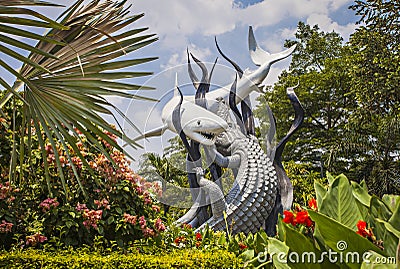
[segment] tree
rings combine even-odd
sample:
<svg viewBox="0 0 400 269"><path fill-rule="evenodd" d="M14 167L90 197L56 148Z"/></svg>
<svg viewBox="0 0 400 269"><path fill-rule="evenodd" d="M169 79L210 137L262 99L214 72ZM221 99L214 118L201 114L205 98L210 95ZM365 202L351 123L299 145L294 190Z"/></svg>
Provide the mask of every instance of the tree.
<svg viewBox="0 0 400 269"><path fill-rule="evenodd" d="M293 55L291 64L288 72L284 72L280 75L279 80L260 100L260 104L255 111L261 122L261 129L269 128L262 122L268 122L264 112L266 104L263 100L267 101L276 117L276 125L278 141L288 132L292 123L294 112L286 95L286 89L299 84L295 90L306 111L305 119L302 127L287 144L283 157L284 161L293 160L313 164L314 168L321 170L322 177L326 168L333 169L328 164L330 153L338 137L342 134L348 113L348 109L355 106L354 102L349 94L348 77L346 73L346 62L342 60L347 51L339 34L334 32L326 33L320 30L318 26L310 26L299 22L295 41L287 40L284 47L289 47L297 43L297 48Z"/></svg>
<svg viewBox="0 0 400 269"><path fill-rule="evenodd" d="M354 156L354 161L349 170L353 176L360 180L365 179L369 186L370 191L379 195L386 193L400 193L400 93L398 89L400 82L400 59L399 55L400 47L399 39L400 27L399 1L366 0L368 1L356 1L352 7L361 17L359 23L365 23L362 27L358 28L351 38L348 45L351 51L348 72L350 78L351 92L358 105L351 114L342 143L338 149Z"/></svg>
<svg viewBox="0 0 400 269"><path fill-rule="evenodd" d="M18 172L20 183L25 175L16 168L31 161L32 133L34 131L44 134L37 137L46 170L49 165L46 158L45 143L46 138L52 147L56 149L56 141L60 141L70 163L73 157L79 157L86 167L90 167L76 145L80 140L78 133L84 134L94 149L103 154L114 164L103 145L98 142L99 137L122 152L119 144L103 132L107 132L134 145L121 131L111 127L100 114L106 114L114 116L113 111L128 120L117 107L113 106L105 97L110 95L128 98L144 98L126 91L150 88L119 81L117 80L149 75L149 72L120 71L120 69L155 60L157 58L130 59L116 60L157 40L153 34L140 34L148 28L126 29L144 15L127 16L128 10L124 7L125 1L119 2L93 0L90 4L83 6L83 0L78 0L67 9L56 22L30 9L19 6L57 6L48 2L33 0L22 0L16 1L0 0L0 51L10 57L21 62L22 67L17 71L0 58L0 66L16 78L12 85L0 78L0 85L5 89L5 95L0 101L0 109L8 102L22 102L21 115L21 122L12 121L13 141L9 174L11 182L16 183ZM19 28L24 25L50 29L43 35L34 34ZM65 193L68 194L57 151L55 151L56 162ZM32 46L27 42L19 41L20 37L37 41L36 45ZM46 178L51 196L51 181L47 171ZM13 49L15 47L26 52L28 56ZM74 166L74 173L78 183L80 179ZM13 116L17 113L14 109Z"/></svg>

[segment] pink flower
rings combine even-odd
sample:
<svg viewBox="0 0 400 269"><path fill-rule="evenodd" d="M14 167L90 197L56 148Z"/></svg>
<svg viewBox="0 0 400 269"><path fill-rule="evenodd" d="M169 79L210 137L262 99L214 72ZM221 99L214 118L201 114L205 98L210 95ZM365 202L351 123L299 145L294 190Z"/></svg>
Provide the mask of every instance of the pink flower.
<svg viewBox="0 0 400 269"><path fill-rule="evenodd" d="M80 204L79 201L75 209L78 211L88 210L87 209L87 208L86 204Z"/></svg>
<svg viewBox="0 0 400 269"><path fill-rule="evenodd" d="M56 198L48 198L44 200L39 204L39 207L41 207L43 212L47 212L48 211L52 208L55 208L59 206L59 203Z"/></svg>
<svg viewBox="0 0 400 269"><path fill-rule="evenodd" d="M110 209L110 207L109 203L107 199L103 199L102 201L96 200L94 200L94 204L97 205L97 208L104 207L106 209Z"/></svg>
<svg viewBox="0 0 400 269"><path fill-rule="evenodd" d="M47 237L44 236L39 233L36 233L36 234L29 236L26 237L26 245L36 246L38 243L42 243L46 241L47 241Z"/></svg>
<svg viewBox="0 0 400 269"><path fill-rule="evenodd" d="M98 226L97 225L100 220L101 220L102 216L102 210L88 210L86 209L83 213L83 217L85 220L84 222L83 220L83 225L87 228L93 227L93 228L97 229Z"/></svg>
<svg viewBox="0 0 400 269"><path fill-rule="evenodd" d="M9 223L4 220L2 220L2 223L0 225L0 233L6 233L11 232L12 228L14 224L13 223Z"/></svg>
<svg viewBox="0 0 400 269"><path fill-rule="evenodd" d="M156 205L152 205L152 210L154 210L156 212L160 212L160 207Z"/></svg>
<svg viewBox="0 0 400 269"><path fill-rule="evenodd" d="M153 237L155 234L154 230L150 228L144 228L146 229L142 229L143 236L146 237Z"/></svg>
<svg viewBox="0 0 400 269"><path fill-rule="evenodd" d="M141 228L141 229L145 229L146 227L146 221L144 216L140 216L142 217L139 217L139 224Z"/></svg>
<svg viewBox="0 0 400 269"><path fill-rule="evenodd" d="M129 223L133 225L136 225L137 221L137 216L133 216L129 214L125 213L124 212L123 218L124 216L124 222Z"/></svg>
<svg viewBox="0 0 400 269"><path fill-rule="evenodd" d="M163 224L161 219L159 218L157 218L155 222L154 228L158 231L161 232L165 230L166 228L164 224Z"/></svg>

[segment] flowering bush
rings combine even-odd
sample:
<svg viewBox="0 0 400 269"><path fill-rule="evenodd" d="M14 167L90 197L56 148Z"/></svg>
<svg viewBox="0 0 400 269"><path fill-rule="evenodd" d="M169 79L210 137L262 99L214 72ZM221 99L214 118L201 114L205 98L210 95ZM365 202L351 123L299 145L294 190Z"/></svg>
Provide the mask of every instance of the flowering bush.
<svg viewBox="0 0 400 269"><path fill-rule="evenodd" d="M92 137L88 140L89 131L85 136L77 129L67 131L77 132L78 136L74 146L69 145L70 153L74 153L74 149L80 149L76 157L69 158L68 153L63 150L61 144L51 145L48 141L44 141L44 149L47 154L48 169L45 168L45 163L41 156L41 149L32 151L32 158L17 169L18 173L12 177L14 181L10 182L8 173L10 163L0 159L0 242L4 248L9 248L13 242L23 247L38 246L46 244L79 246L85 244L93 244L96 237L102 236L105 242L110 244L114 241L121 246L125 246L137 239L153 237L165 231L165 225L159 217L160 207L154 203L156 196L161 194L161 190L158 184L149 182L133 172L130 166L130 162L124 154L116 150L102 138L98 137L98 142L94 143ZM0 120L0 154L8 157L12 144L12 128L8 127L13 123L7 118ZM39 130L32 130L32 148L39 148L39 136L44 137L43 132ZM92 150L95 144L106 148L107 154L100 154ZM64 178L61 180L57 161L60 162ZM52 184L48 184L45 174L47 169ZM116 138L112 133L104 133L116 142ZM21 141L16 140L17 149ZM17 115L16 121L21 120ZM5 114L9 113L5 108ZM87 169L91 167L94 171Z"/></svg>

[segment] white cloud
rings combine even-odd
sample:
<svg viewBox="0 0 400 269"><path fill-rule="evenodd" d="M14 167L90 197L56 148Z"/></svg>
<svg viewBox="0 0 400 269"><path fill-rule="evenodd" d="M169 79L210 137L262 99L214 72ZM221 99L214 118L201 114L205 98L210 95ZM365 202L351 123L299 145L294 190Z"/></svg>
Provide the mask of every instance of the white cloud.
<svg viewBox="0 0 400 269"><path fill-rule="evenodd" d="M321 30L330 32L334 30L342 35L346 41L349 38L350 34L354 32L356 25L352 23L350 23L346 25L340 25L336 22L331 19L328 15L324 14L311 14L307 19L307 23L311 25L313 25L318 24Z"/></svg>
<svg viewBox="0 0 400 269"><path fill-rule="evenodd" d="M173 53L169 59L168 60L167 64L161 64L161 68L164 69L173 68L183 64L187 64L187 54L186 50L184 50L180 52L182 53ZM201 48L193 44L192 43L189 47L188 45L189 52L193 54L196 58L204 62L208 59L208 57L213 55L213 54L210 49L211 48Z"/></svg>

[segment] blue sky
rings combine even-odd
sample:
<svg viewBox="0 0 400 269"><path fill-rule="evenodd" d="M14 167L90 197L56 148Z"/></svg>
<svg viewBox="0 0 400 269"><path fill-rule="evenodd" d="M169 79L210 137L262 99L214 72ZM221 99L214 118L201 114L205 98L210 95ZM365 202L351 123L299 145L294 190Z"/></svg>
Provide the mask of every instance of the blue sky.
<svg viewBox="0 0 400 269"><path fill-rule="evenodd" d="M133 14L145 13L144 17L135 24L136 27L149 27L148 33L154 33L158 35L159 41L141 50L135 52L130 56L135 58L153 56L158 56L159 60L134 68L140 71L154 71L154 76L141 79L133 79L132 83L143 83L157 88L154 92L144 93L144 95L164 100L158 104L118 99L111 99L114 103L127 112L128 117L144 131L156 127L161 124L160 111L164 102L170 98L175 79L175 73L178 73L179 82L186 93L190 93L194 90L189 86L183 86L189 83L186 67L182 64L186 63L186 47L204 62L212 62L219 56L214 44L215 35L223 51L233 59L244 69L256 69L248 54L247 35L249 25L253 26L258 44L267 51L272 53L282 51L285 39L293 39L297 24L300 20L311 25L318 24L322 30L339 32L346 40L354 30L356 18L353 12L347 8L353 2L348 0L211 0L128 0L132 5L131 10ZM225 85L233 82L234 72L220 56L219 67L215 70L212 83L219 85ZM131 154L137 158L146 151L153 151L161 153L166 144L167 139L171 137L172 133L166 133L164 137L151 139L144 144L145 150L128 150ZM274 65L264 83L269 85L275 82L282 70L287 69L290 63L290 58ZM41 8L43 12L54 18L62 11L58 8ZM53 1L67 6L71 4L70 0ZM126 127L129 135L135 137L135 133ZM0 68L0 74L3 78L6 74Z"/></svg>

